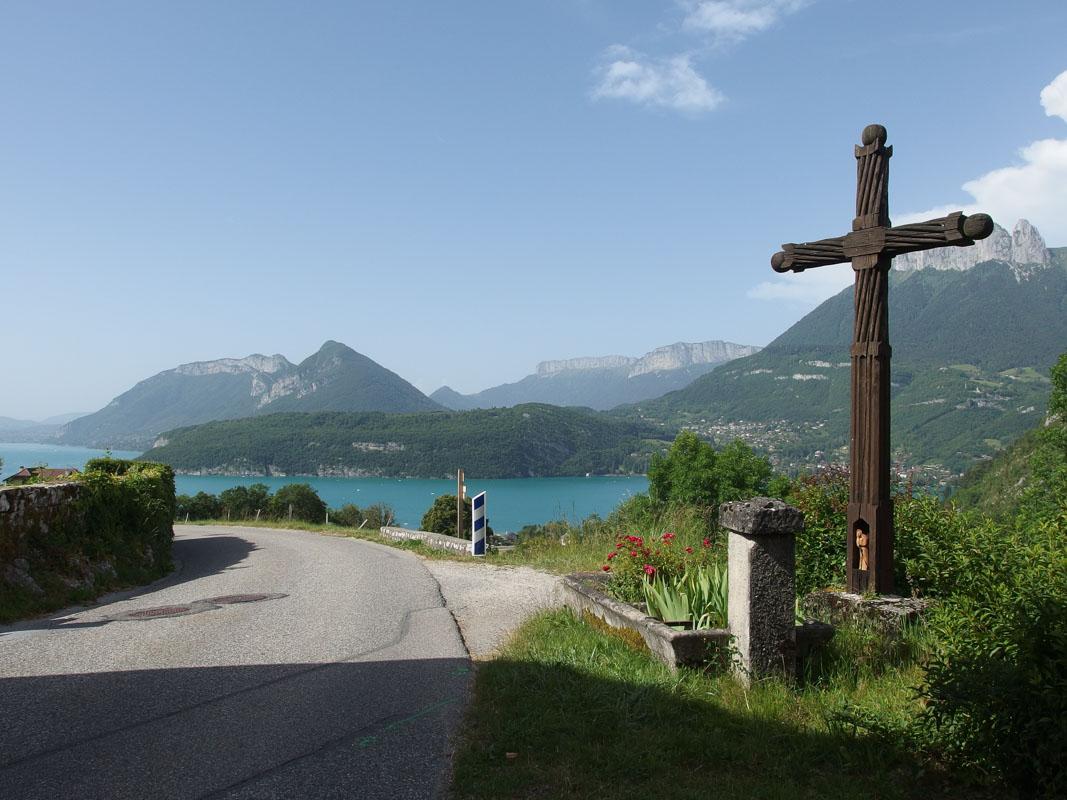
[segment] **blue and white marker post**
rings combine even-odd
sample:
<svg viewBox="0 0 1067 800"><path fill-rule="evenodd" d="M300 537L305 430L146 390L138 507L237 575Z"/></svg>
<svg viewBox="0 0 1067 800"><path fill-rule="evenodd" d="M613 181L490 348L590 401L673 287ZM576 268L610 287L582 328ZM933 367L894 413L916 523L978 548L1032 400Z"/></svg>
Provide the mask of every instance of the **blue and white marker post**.
<svg viewBox="0 0 1067 800"><path fill-rule="evenodd" d="M484 491L472 497L472 528L471 553L475 556L484 556L486 545L486 492Z"/></svg>

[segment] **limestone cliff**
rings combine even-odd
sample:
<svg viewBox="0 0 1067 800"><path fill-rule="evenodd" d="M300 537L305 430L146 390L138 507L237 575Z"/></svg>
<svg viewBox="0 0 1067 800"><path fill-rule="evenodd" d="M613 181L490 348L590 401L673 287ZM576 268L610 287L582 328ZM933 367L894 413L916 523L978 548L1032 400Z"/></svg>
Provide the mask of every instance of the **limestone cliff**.
<svg viewBox="0 0 1067 800"><path fill-rule="evenodd" d="M897 256L893 261L894 269L906 271L930 268L941 270L967 270L980 263L999 260L1012 266L1017 278L1030 273L1036 268L1050 266L1051 257L1043 238L1036 228L1022 218L1016 224L1011 234L999 225L995 225L993 233L987 238L969 247L948 247Z"/></svg>

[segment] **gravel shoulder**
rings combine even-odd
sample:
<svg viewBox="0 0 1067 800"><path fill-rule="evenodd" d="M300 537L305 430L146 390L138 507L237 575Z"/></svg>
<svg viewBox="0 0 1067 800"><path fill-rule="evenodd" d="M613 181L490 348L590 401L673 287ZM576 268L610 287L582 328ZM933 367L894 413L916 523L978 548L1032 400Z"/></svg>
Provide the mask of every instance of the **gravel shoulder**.
<svg viewBox="0 0 1067 800"><path fill-rule="evenodd" d="M455 618L471 657L480 660L489 659L516 629L528 618L540 611L560 605L559 591L560 577L525 567L509 567L451 561L423 560L424 565L438 582L447 607Z"/></svg>

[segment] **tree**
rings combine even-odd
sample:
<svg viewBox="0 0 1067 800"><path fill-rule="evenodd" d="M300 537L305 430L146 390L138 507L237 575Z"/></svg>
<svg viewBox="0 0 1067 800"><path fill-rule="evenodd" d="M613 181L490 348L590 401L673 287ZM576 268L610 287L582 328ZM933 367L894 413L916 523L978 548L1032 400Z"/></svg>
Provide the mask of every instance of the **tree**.
<svg viewBox="0 0 1067 800"><path fill-rule="evenodd" d="M327 506L314 489L308 484L289 484L280 488L269 500L269 515L277 519L289 519L289 509L292 508L292 518L312 522L324 522Z"/></svg>
<svg viewBox="0 0 1067 800"><path fill-rule="evenodd" d="M456 537L456 495L447 494L438 496L423 517L420 524L422 530ZM464 503L464 525L463 538L470 540L473 520L472 499L468 497ZM492 528L486 524L486 539L493 534Z"/></svg>
<svg viewBox="0 0 1067 800"><path fill-rule="evenodd" d="M269 500L269 488L260 482L247 487L241 486L232 487L220 492L219 499L224 510L229 512L231 517L240 519L254 517L257 511L267 510Z"/></svg>
<svg viewBox="0 0 1067 800"><path fill-rule="evenodd" d="M728 444L717 453L715 466L718 488L718 503L746 499L766 494L768 490L768 483L774 471L767 459L759 456L743 441L736 439Z"/></svg>
<svg viewBox="0 0 1067 800"><path fill-rule="evenodd" d="M457 495L445 494L436 497L432 505L423 516L420 525L421 530L452 536L457 536L456 524L457 520ZM468 498L464 505L464 538L469 539L472 518L471 502Z"/></svg>
<svg viewBox="0 0 1067 800"><path fill-rule="evenodd" d="M773 471L767 459L759 456L744 442L736 439L717 453L709 443L702 440L692 431L681 431L666 456L654 455L648 471L649 495L654 502L661 505L688 505L717 509L721 503L765 494Z"/></svg>
<svg viewBox="0 0 1067 800"><path fill-rule="evenodd" d="M693 431L682 431L678 435L666 456L653 455L648 471L649 495L656 503L665 504L670 503L703 506L713 506L717 504L718 492L716 472L716 453L710 444L702 440Z"/></svg>

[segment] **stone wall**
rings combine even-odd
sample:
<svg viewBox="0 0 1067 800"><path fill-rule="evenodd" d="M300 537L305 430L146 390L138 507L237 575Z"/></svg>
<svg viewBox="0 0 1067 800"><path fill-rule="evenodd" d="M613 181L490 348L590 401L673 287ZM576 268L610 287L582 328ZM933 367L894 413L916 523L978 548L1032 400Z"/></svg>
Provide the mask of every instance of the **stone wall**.
<svg viewBox="0 0 1067 800"><path fill-rule="evenodd" d="M419 541L431 547L463 553L470 553L470 540L430 532L387 526L380 529L381 536L398 540L408 540Z"/></svg>
<svg viewBox="0 0 1067 800"><path fill-rule="evenodd" d="M65 557L65 541L70 532L83 530L86 524L84 508L77 502L86 488L81 483L70 482L54 484L38 484L0 488L0 585L39 597L46 593L40 582L43 573L58 578L70 588L91 587L98 572L113 573L110 564L88 564L81 559Z"/></svg>

